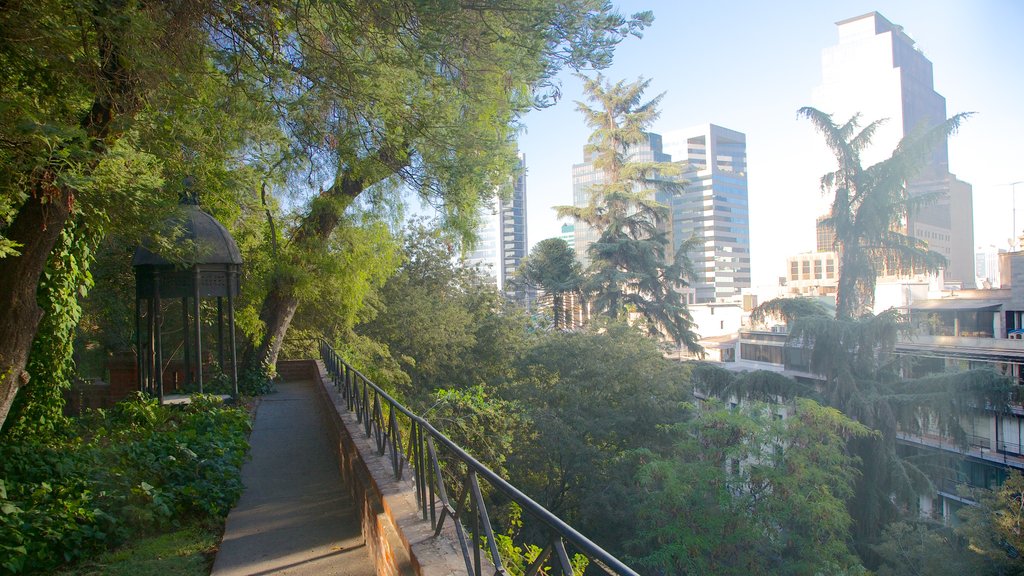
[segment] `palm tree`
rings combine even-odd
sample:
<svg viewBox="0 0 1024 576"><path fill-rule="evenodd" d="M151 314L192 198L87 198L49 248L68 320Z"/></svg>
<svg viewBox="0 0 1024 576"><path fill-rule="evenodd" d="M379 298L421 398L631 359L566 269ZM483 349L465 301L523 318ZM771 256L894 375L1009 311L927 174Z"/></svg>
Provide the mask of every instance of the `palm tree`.
<svg viewBox="0 0 1024 576"><path fill-rule="evenodd" d="M599 239L587 249L592 263L587 271L586 291L593 296L592 307L595 313L604 315L613 320L627 318L630 313L639 314L650 333L665 335L694 353L702 353L693 329L693 322L681 293L686 286L691 267L687 254L693 243L685 243L672 253L672 239L668 233L669 209L655 199L658 194L673 195L681 193L685 183L679 176L680 166L669 162L635 161L630 156L633 148L647 139L647 129L659 115L657 108L664 94L644 102L643 94L651 81L640 79L631 83L620 81L613 84L599 74L594 79L583 77L586 96L596 107L577 101L577 107L593 131L585 150L603 179L590 189L590 202L585 206L558 206L559 217L572 217L599 231Z"/></svg>
<svg viewBox="0 0 1024 576"><path fill-rule="evenodd" d="M907 185L937 144L945 140L969 114L959 114L930 129L917 131L902 140L889 158L865 168L860 158L883 119L861 128L859 114L838 126L828 114L806 106L797 113L811 121L835 156L838 167L821 178L822 192L833 194L831 213L825 223L835 231L835 247L839 255L837 304L834 318L816 303L804 299L766 301L753 312L752 318L781 317L790 325L789 342L810 352L808 370L825 378L818 399L877 431L877 435L852 441L849 449L861 459L861 473L849 508L855 520L855 539L861 552L870 554L868 543L879 535L883 526L900 514L897 503L910 501L931 485L918 463L899 456L896 450L897 430L914 432L935 427L955 437L963 435L962 423L976 406L1005 406L1008 390L1006 380L984 370L908 381L902 378L902 360L893 353L902 320L894 310L872 315L876 277L883 271L892 273L933 270L945 262L923 242L902 232L907 214L932 198L908 196Z"/></svg>
<svg viewBox="0 0 1024 576"><path fill-rule="evenodd" d="M861 152L868 147L875 132L886 120L877 120L860 129L860 114L855 115L842 125L837 124L830 115L808 106L798 110L798 115L807 118L822 135L837 161L837 169L821 177L822 192L833 195L830 216L823 222L835 232L835 247L839 257L837 308L837 319L855 318L870 311L873 305L876 279L880 272L905 273L916 271L934 271L945 264L945 258L929 249L926 243L902 231L908 214L934 198L922 196L911 197L907 191L907 182L915 176L937 144L944 141L971 113L958 114L931 128L915 131L902 139L890 157L869 167L862 167Z"/></svg>

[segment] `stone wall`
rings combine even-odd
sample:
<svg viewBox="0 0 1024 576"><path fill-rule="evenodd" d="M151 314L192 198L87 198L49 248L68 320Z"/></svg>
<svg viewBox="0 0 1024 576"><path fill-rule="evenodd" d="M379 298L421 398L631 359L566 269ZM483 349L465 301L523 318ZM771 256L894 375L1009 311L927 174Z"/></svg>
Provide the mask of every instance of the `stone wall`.
<svg viewBox="0 0 1024 576"><path fill-rule="evenodd" d="M406 479L395 480L390 463L390 455L379 456L374 441L366 436L363 429L335 389L322 364L311 360L279 362L278 371L297 375L307 373L315 374L321 396L327 407L325 415L331 422L330 429L335 435L342 477L361 511L361 521L368 551L375 563L377 576L453 576L466 574L466 568L450 519L441 534L435 537L428 521L423 520L417 504L415 486L410 469L406 466Z"/></svg>

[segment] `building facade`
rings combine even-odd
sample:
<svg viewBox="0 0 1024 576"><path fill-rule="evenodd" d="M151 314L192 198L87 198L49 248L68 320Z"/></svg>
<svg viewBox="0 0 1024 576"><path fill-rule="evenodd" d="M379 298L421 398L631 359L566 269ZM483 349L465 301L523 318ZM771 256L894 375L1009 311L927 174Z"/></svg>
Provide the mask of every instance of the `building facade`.
<svg viewBox="0 0 1024 576"><path fill-rule="evenodd" d="M837 253L832 251L801 254L787 258L787 281L786 285L788 293L795 296L828 296L835 297L838 287L838 260Z"/></svg>
<svg viewBox="0 0 1024 576"><path fill-rule="evenodd" d="M872 164L886 158L905 135L937 125L946 119L946 99L934 90L933 66L901 27L874 12L837 22L839 43L824 50L822 56L822 84L814 90L812 101L815 107L831 115L840 125L855 114L860 114L862 126L879 119L886 119L874 135L872 148L863 153L864 164ZM973 205L971 185L958 180L949 171L948 149L944 141L934 151L919 176L907 186L910 196L929 194L936 198L935 202L921 211L907 215L905 232L928 243L929 247L950 260L944 274L947 281L960 282L966 287L974 287L973 222Z"/></svg>

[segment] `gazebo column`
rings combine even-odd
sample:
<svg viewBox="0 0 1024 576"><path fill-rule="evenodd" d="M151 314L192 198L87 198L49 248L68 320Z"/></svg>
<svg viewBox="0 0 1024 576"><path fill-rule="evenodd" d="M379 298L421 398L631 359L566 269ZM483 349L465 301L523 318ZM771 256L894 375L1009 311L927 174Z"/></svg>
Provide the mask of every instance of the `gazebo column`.
<svg viewBox="0 0 1024 576"><path fill-rule="evenodd" d="M155 337L154 376L155 374L154 386L157 397L162 403L163 397L163 385L162 378L163 374L162 333L162 321L160 309L160 277L159 270L155 270L153 278L154 285L153 289L154 313L154 324L156 328Z"/></svg>
<svg viewBox="0 0 1024 576"><path fill-rule="evenodd" d="M236 350L234 312L234 303L233 296L235 283L237 282L235 271L229 270L227 274L228 325L230 342L231 362L231 374L233 390L233 397L237 401L239 393L238 387L237 368Z"/></svg>
<svg viewBox="0 0 1024 576"><path fill-rule="evenodd" d="M193 287L195 326L196 371L196 378L199 392L203 394L203 377L202 354L201 329L200 302L200 279L201 273L197 265L195 269Z"/></svg>
<svg viewBox="0 0 1024 576"><path fill-rule="evenodd" d="M151 294L147 302L148 306L147 315L147 325L148 329L147 336L146 368L145 391L148 394L152 394L153 388L153 366L155 355L155 309L154 300Z"/></svg>
<svg viewBox="0 0 1024 576"><path fill-rule="evenodd" d="M190 325L189 323L188 300L186 295L181 298L182 323L183 333L183 358L184 364L183 385L186 386L192 382L191 365Z"/></svg>
<svg viewBox="0 0 1024 576"><path fill-rule="evenodd" d="M142 327L141 317L142 313L141 304L141 299L138 294L138 289L136 289L135 308L135 338L137 362L136 365L136 378L139 391L144 391L144 375L143 358L144 354L143 350Z"/></svg>

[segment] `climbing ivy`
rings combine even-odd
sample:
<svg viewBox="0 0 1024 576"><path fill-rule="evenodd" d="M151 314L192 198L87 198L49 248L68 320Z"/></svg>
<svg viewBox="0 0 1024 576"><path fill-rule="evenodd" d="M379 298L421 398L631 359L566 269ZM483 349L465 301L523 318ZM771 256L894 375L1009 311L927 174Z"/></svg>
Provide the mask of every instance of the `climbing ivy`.
<svg viewBox="0 0 1024 576"><path fill-rule="evenodd" d="M44 313L39 329L33 342L28 364L29 382L18 394L10 416L5 422L4 435L10 439L37 438L42 439L50 437L67 428L63 413L64 401L63 392L71 386L74 373L73 344L76 327L83 313L78 297L84 297L93 284L90 266L94 259L95 239L101 235L88 233L85 225L71 221L63 230L57 247L50 257L37 291L37 300Z"/></svg>

